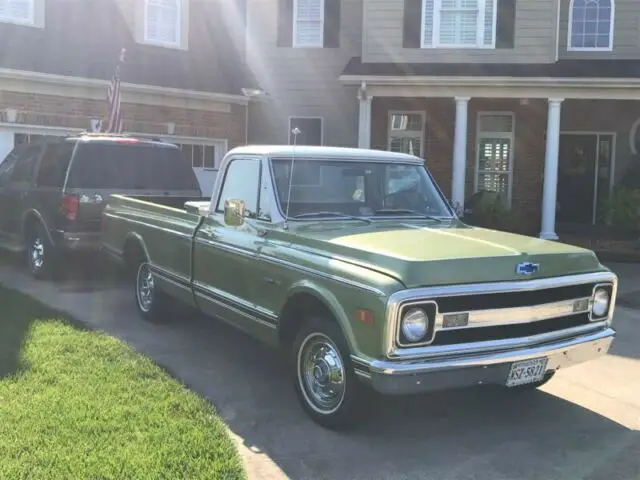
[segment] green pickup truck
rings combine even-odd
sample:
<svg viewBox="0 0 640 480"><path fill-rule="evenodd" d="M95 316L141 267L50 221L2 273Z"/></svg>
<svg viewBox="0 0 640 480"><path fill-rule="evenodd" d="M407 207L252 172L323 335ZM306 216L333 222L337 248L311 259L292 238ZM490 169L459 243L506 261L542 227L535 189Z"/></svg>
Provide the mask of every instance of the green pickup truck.
<svg viewBox="0 0 640 480"><path fill-rule="evenodd" d="M336 429L347 427L366 416L368 388L386 394L406 394L480 385L500 385L516 390L535 388L549 381L556 371L606 354L615 336L612 326L618 278L600 263L593 252L566 244L468 226L457 218L420 157L375 150L300 146L251 146L232 149L223 159L210 202L186 202L184 210L114 194L103 213L104 250L130 268L137 307L144 320L163 321L171 317L172 303L178 301L223 320L286 352L290 365L293 384L304 410L320 425Z"/></svg>

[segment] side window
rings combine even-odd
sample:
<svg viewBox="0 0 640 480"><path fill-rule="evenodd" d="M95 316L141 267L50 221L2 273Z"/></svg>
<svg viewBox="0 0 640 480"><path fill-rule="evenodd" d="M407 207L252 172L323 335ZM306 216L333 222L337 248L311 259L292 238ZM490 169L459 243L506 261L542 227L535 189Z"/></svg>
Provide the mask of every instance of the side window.
<svg viewBox="0 0 640 480"><path fill-rule="evenodd" d="M257 213L260 172L260 162L256 159L236 159L231 161L227 169L221 194L218 201L217 209L218 213L224 211L224 206L225 200L232 199L237 199L242 200L246 203L247 216L250 218L256 218Z"/></svg>
<svg viewBox="0 0 640 480"><path fill-rule="evenodd" d="M63 186L75 143L71 142L63 142L61 143L54 143L47 145L40 164L37 176L36 182L38 186L53 187L61 188Z"/></svg>
<svg viewBox="0 0 640 480"><path fill-rule="evenodd" d="M11 176L11 182L30 182L33 177L34 167L41 151L41 145L29 145L18 155L16 163Z"/></svg>
<svg viewBox="0 0 640 480"><path fill-rule="evenodd" d="M17 159L18 155L17 148L16 148L10 152L0 164L0 185L4 185L8 184L12 175Z"/></svg>

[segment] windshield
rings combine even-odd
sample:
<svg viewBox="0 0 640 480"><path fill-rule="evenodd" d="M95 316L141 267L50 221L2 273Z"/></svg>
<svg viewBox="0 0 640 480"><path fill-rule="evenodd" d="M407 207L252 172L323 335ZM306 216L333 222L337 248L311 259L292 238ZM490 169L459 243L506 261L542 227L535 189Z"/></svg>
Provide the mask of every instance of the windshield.
<svg viewBox="0 0 640 480"><path fill-rule="evenodd" d="M289 218L301 217L312 218L315 212L318 217L337 215L367 217L410 216L452 218L451 212L424 166L412 164L397 164L373 162L347 162L315 160L295 160L293 168L293 180L290 195ZM282 211L286 212L289 195L288 188L291 175L291 159L272 159L276 186Z"/></svg>
<svg viewBox="0 0 640 480"><path fill-rule="evenodd" d="M70 171L67 187L72 188L138 190L160 190L164 191L189 190L199 191L199 185L192 168L177 148L151 145L147 143L133 144L112 144L94 142L79 145Z"/></svg>

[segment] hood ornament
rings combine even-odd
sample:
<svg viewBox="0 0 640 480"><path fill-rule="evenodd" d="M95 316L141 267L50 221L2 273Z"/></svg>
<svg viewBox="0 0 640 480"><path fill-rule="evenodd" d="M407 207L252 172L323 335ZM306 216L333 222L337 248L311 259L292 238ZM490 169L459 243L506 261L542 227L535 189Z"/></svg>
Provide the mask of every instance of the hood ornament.
<svg viewBox="0 0 640 480"><path fill-rule="evenodd" d="M540 266L541 265L528 262L524 262L526 263L521 263L517 265L516 266L516 274L521 275L530 275L539 271Z"/></svg>

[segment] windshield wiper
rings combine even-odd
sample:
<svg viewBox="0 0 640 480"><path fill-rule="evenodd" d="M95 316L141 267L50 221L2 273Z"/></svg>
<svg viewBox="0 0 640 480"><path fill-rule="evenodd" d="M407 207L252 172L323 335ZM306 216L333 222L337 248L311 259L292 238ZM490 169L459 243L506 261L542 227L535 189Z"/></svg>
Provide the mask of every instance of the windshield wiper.
<svg viewBox="0 0 640 480"><path fill-rule="evenodd" d="M307 218L328 216L333 217L340 217L346 219L358 220L363 221L367 223L371 223L371 219L351 215L340 212L324 211L320 211L318 212L312 212L304 213L292 216L290 218L296 219Z"/></svg>
<svg viewBox="0 0 640 480"><path fill-rule="evenodd" d="M409 209L396 209L388 208L386 209L380 209L375 211L375 215L383 215L387 214L391 215L395 214L402 215L408 215L417 216L421 218L426 219L434 220L438 222L442 222L442 219L424 214L418 211Z"/></svg>

